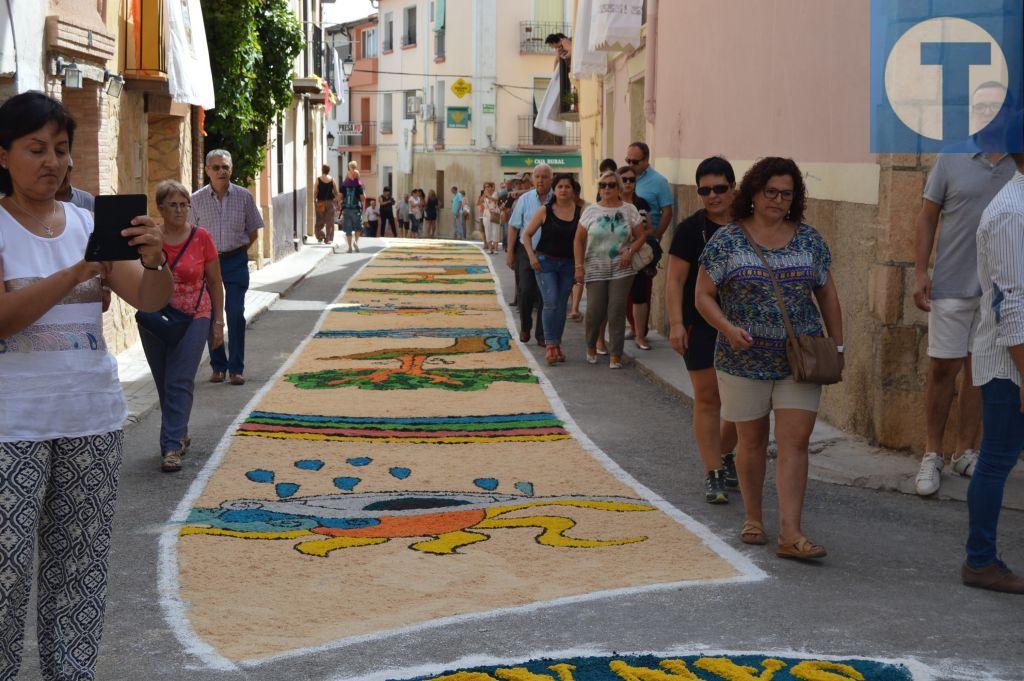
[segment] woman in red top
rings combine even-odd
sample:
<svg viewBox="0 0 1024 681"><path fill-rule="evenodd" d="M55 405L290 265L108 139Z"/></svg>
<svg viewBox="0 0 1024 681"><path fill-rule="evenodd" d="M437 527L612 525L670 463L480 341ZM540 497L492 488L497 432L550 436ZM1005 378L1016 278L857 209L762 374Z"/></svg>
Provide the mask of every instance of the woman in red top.
<svg viewBox="0 0 1024 681"><path fill-rule="evenodd" d="M174 291L169 305L177 310L193 317L180 341L172 345L140 324L140 336L158 391L162 415L160 442L161 454L161 469L167 473L181 470L181 459L189 447L188 424L193 401L194 379L209 337L214 348L220 346L224 339L224 296L218 254L211 236L204 228L188 224L190 194L180 182L168 180L160 183L156 190L156 202L163 218L164 248L174 278Z"/></svg>

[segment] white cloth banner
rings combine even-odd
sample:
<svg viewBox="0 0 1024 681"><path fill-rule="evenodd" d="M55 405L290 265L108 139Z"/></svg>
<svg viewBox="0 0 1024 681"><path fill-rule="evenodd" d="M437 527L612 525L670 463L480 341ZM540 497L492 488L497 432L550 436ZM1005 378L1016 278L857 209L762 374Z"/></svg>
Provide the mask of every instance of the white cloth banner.
<svg viewBox="0 0 1024 681"><path fill-rule="evenodd" d="M215 108L215 97L206 36L200 0L164 0L165 13L166 57L169 91L173 101L202 107L207 110Z"/></svg>
<svg viewBox="0 0 1024 681"><path fill-rule="evenodd" d="M27 1L4 2L0 0L0 75L15 75L17 92L44 89L43 67L44 57L44 24L46 3Z"/></svg>
<svg viewBox="0 0 1024 681"><path fill-rule="evenodd" d="M331 50L333 62L334 82L332 85L334 90L338 97L338 104L345 104L347 100L347 90L348 88L347 81L342 70L341 61L336 47L332 47ZM347 107L344 107L346 114L344 118L347 120Z"/></svg>
<svg viewBox="0 0 1024 681"><path fill-rule="evenodd" d="M400 127L400 142L398 151L397 166L397 172L407 174L412 173L413 145L415 126L415 119L402 119Z"/></svg>
<svg viewBox="0 0 1024 681"><path fill-rule="evenodd" d="M579 0L574 28L573 49L571 61L572 69L572 78L576 80L583 80L592 76L604 76L607 72L607 55L603 52L589 49L593 10L593 0Z"/></svg>
<svg viewBox="0 0 1024 681"><path fill-rule="evenodd" d="M623 51L641 46L641 31L643 8L643 0L596 0L594 5L588 46L591 50L602 51Z"/></svg>
<svg viewBox="0 0 1024 681"><path fill-rule="evenodd" d="M534 123L534 127L560 137L564 137L566 133L565 123L559 118L560 102L560 69L556 66L552 75L549 85L539 106L537 115Z"/></svg>

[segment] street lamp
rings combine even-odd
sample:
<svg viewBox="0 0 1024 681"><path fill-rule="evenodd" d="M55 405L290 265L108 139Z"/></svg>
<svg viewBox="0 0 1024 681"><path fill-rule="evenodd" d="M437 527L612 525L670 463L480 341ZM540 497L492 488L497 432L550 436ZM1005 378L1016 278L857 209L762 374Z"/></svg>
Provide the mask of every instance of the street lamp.
<svg viewBox="0 0 1024 681"><path fill-rule="evenodd" d="M332 132L328 132L326 136L326 140L328 149L334 149L335 140L336 139Z"/></svg>
<svg viewBox="0 0 1024 681"><path fill-rule="evenodd" d="M108 69L104 69L104 88L107 95L118 99L122 93L124 85L124 78L119 75L111 73Z"/></svg>
<svg viewBox="0 0 1024 681"><path fill-rule="evenodd" d="M65 62L62 58L58 57L56 62L57 74L63 76L63 81L64 87L71 89L78 89L82 88L83 76L82 70L73 59L70 63Z"/></svg>
<svg viewBox="0 0 1024 681"><path fill-rule="evenodd" d="M350 77L353 72L354 68L354 62L351 55L347 55L342 64L342 70L346 80Z"/></svg>

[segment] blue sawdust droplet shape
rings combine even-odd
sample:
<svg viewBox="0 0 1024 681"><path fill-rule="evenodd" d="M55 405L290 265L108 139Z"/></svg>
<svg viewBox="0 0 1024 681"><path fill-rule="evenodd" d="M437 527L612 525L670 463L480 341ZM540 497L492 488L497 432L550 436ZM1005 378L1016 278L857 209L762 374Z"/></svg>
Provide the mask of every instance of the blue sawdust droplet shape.
<svg viewBox="0 0 1024 681"><path fill-rule="evenodd" d="M275 486L275 493L281 498L287 498L292 496L300 489L300 485L293 483L280 483Z"/></svg>
<svg viewBox="0 0 1024 681"><path fill-rule="evenodd" d="M489 491L495 490L498 486L498 480L494 478L479 478L474 481L474 485L482 489Z"/></svg>
<svg viewBox="0 0 1024 681"><path fill-rule="evenodd" d="M396 479L403 480L407 478L411 475L411 471L409 468L401 467L393 467L389 469L390 475Z"/></svg>
<svg viewBox="0 0 1024 681"><path fill-rule="evenodd" d="M258 483L272 483L274 480L274 471L259 469L248 471L245 475L250 481Z"/></svg>
<svg viewBox="0 0 1024 681"><path fill-rule="evenodd" d="M305 460L300 460L295 462L295 467L304 470L318 471L323 468L325 464L322 460L310 459Z"/></svg>
<svg viewBox="0 0 1024 681"><path fill-rule="evenodd" d="M370 457L356 457L354 458L350 458L346 460L347 464L358 467L366 466L373 462Z"/></svg>
<svg viewBox="0 0 1024 681"><path fill-rule="evenodd" d="M333 480L333 484L339 489L343 491L351 491L361 482L361 478L351 477L338 477Z"/></svg>
<svg viewBox="0 0 1024 681"><path fill-rule="evenodd" d="M526 496L531 497L534 495L534 487L533 483L529 482L518 482L513 486L519 491Z"/></svg>

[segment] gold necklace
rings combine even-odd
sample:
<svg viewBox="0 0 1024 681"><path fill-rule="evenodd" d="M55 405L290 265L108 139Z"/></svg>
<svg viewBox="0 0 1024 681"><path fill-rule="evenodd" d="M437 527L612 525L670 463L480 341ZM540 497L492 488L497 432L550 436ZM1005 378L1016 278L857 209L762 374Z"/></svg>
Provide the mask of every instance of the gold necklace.
<svg viewBox="0 0 1024 681"><path fill-rule="evenodd" d="M44 221L37 217L36 215L20 204L16 197L12 196L11 201L18 206L19 210L34 220L43 230L48 238L53 238L54 234L53 229L47 225ZM53 207L51 211L50 218L52 221L56 214L57 202L53 200Z"/></svg>

